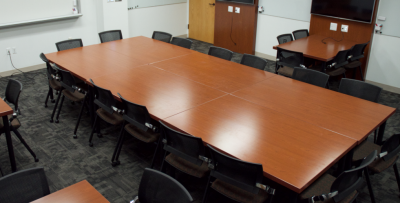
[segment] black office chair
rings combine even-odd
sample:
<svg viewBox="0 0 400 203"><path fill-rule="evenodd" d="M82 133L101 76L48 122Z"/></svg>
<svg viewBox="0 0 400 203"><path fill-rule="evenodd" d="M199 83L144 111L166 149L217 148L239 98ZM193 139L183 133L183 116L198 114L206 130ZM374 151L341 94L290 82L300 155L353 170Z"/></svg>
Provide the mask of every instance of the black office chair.
<svg viewBox="0 0 400 203"><path fill-rule="evenodd" d="M244 65L252 67L260 70L264 70L268 63L267 60L261 58L253 55L245 54L244 54L242 58L240 63Z"/></svg>
<svg viewBox="0 0 400 203"><path fill-rule="evenodd" d="M326 74L319 71L317 71L309 69L295 67L294 70L292 77L293 79L301 81L307 83L317 86L325 88L327 86L329 78L329 75Z"/></svg>
<svg viewBox="0 0 400 203"><path fill-rule="evenodd" d="M55 102L53 95L53 89L57 94L61 89L61 85L59 81L57 81L57 71L50 65L50 61L47 59L43 53L42 54L41 52L40 57L46 64L46 68L47 70L46 72L48 80L49 88L48 94L47 94L45 102L45 107L48 107L47 104L49 98L50 98L52 103L56 103Z"/></svg>
<svg viewBox="0 0 400 203"><path fill-rule="evenodd" d="M293 73L295 67L300 67L307 68L303 65L304 61L304 58L303 53L286 50L278 47L277 52L276 73L287 77L292 77Z"/></svg>
<svg viewBox="0 0 400 203"><path fill-rule="evenodd" d="M365 141L355 148L353 157L353 161L355 162L362 158L365 154L371 153L371 151L378 151L379 153L376 160L369 164L365 171L366 178L369 191L370 192L371 202L375 203L375 198L369 176L371 174L377 174L382 172L392 167L393 167L395 175L399 190L400 190L400 178L398 170L396 163L399 157L398 153L400 152L400 134L395 134L385 141L383 145L380 146L368 141Z"/></svg>
<svg viewBox="0 0 400 203"><path fill-rule="evenodd" d="M349 69L353 69L353 77L355 80L356 74L357 69L358 67L362 80L363 81L364 81L364 77L361 66L363 64L358 60L364 57L364 51L369 42L362 44L358 44L352 47L350 53L349 60L349 64L345 65L344 68L348 70Z"/></svg>
<svg viewBox="0 0 400 203"><path fill-rule="evenodd" d="M331 77L334 77L342 75L345 79L346 77L346 73L345 75L346 69L343 67L348 64L348 58L350 51L351 50L342 50L344 51L339 51L333 60L329 61L327 66L325 70L326 74L327 74ZM320 71L322 70L321 66L313 66L310 68L318 71Z"/></svg>
<svg viewBox="0 0 400 203"><path fill-rule="evenodd" d="M205 155L205 147L203 142L201 138L196 137L187 134L181 133L170 128L160 121L161 125L161 131L164 147L165 152L161 168L161 171L165 171L166 162L167 163L180 171L192 176L199 178L203 178L209 174L208 159ZM169 153L169 155L166 154Z"/></svg>
<svg viewBox="0 0 400 203"><path fill-rule="evenodd" d="M32 168L30 169L22 170L8 175L0 178L0 203L28 203L45 196L50 194L50 191L46 176L43 168Z"/></svg>
<svg viewBox="0 0 400 203"><path fill-rule="evenodd" d="M139 190L138 195L134 198L134 202L147 203L189 203L193 201L191 196L184 186L177 181L171 177L161 172L152 169L146 168L144 172L139 186Z"/></svg>
<svg viewBox="0 0 400 203"><path fill-rule="evenodd" d="M171 34L164 32L158 31L154 31L152 37L152 39L154 39L165 42L170 43L172 36Z"/></svg>
<svg viewBox="0 0 400 203"><path fill-rule="evenodd" d="M99 35L101 43L109 42L112 41L119 40L123 39L121 30L112 30L108 31L100 32Z"/></svg>
<svg viewBox="0 0 400 203"><path fill-rule="evenodd" d="M125 131L129 133L132 136L146 143L157 143L160 135L159 130L159 123L151 118L149 113L146 107L144 106L133 103L125 99L118 93L119 97L120 97L122 102L123 116L122 115L123 121L120 134L112 159L112 166L120 165L119 157L122 147L124 140L125 135ZM152 162L154 162L154 156ZM154 166L152 165L151 168Z"/></svg>
<svg viewBox="0 0 400 203"><path fill-rule="evenodd" d="M227 49L222 48L218 47L211 46L209 49L208 55L209 55L223 59L230 61L231 60L233 56L233 52Z"/></svg>
<svg viewBox="0 0 400 203"><path fill-rule="evenodd" d="M81 39L70 39L72 40L67 40L56 43L57 50L60 51L76 48L81 47L83 47L83 44Z"/></svg>
<svg viewBox="0 0 400 203"><path fill-rule="evenodd" d="M92 143L93 135L95 130L100 127L100 122L99 118L100 118L104 121L114 126L117 126L123 123L123 119L121 114L118 111L117 105L118 105L116 100L115 100L113 95L110 90L104 89L96 85L95 84L91 78L90 81L92 84L94 89L94 93L95 97L94 102L99 108L98 110L97 108L94 124L90 135L89 142L89 146L93 148L93 141ZM100 133L99 133L97 137L102 137ZM100 132L100 129L97 131Z"/></svg>
<svg viewBox="0 0 400 203"><path fill-rule="evenodd" d="M36 155L29 146L18 131L18 128L21 127L21 124L17 118L18 114L20 114L20 112L18 102L20 94L22 90L22 85L19 81L11 79L8 82L8 83L6 88L4 101L5 101L14 105L14 112L13 114L8 116L9 121L10 125L10 131L13 131L20 141L30 153L33 157L36 163L40 160L36 157ZM4 122L3 124L3 119L0 119L0 135L4 133L5 133Z"/></svg>
<svg viewBox="0 0 400 203"><path fill-rule="evenodd" d="M362 157L362 159L357 167L343 172L336 179L333 175L325 174L319 178L310 186L299 195L300 203L320 202L331 203L350 203L355 202L356 198L358 195L358 191L365 183L362 175L367 166L373 162L377 155L377 151L374 151L365 157Z"/></svg>
<svg viewBox="0 0 400 203"><path fill-rule="evenodd" d="M292 32L295 40L296 40L310 36L309 35L309 33L307 29L303 29L301 30L297 30Z"/></svg>
<svg viewBox="0 0 400 203"><path fill-rule="evenodd" d="M211 158L209 165L211 172L207 183L207 187L203 199L203 203L207 202L208 195L210 187L220 193L229 198L238 202L265 202L269 199L271 203L276 190L262 183L263 177L263 168L261 164L250 163L236 159L221 153L213 148L209 145L207 145L210 150Z"/></svg>
<svg viewBox="0 0 400 203"><path fill-rule="evenodd" d="M191 49L191 46L193 42L191 40L182 38L174 37L173 36L171 43L172 44L179 46L184 48Z"/></svg>
<svg viewBox="0 0 400 203"><path fill-rule="evenodd" d="M282 34L284 35L279 35L277 38L279 44L283 44L288 42L293 41L293 37L292 34Z"/></svg>
<svg viewBox="0 0 400 203"><path fill-rule="evenodd" d="M356 97L373 102L378 102L379 97L382 90L382 88L368 83L352 79L343 78L341 81L338 91L342 93Z"/></svg>

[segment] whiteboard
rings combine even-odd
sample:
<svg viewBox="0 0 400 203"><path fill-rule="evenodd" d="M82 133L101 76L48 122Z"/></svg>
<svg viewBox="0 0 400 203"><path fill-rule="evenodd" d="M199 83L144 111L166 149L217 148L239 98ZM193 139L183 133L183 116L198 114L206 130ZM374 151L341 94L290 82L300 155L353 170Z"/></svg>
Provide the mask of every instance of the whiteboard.
<svg viewBox="0 0 400 203"><path fill-rule="evenodd" d="M311 13L310 15L311 10L311 6L312 0L260 0L259 2L259 6L263 6L264 10L262 14L280 17L297 20L309 22L310 21Z"/></svg>
<svg viewBox="0 0 400 203"><path fill-rule="evenodd" d="M382 24L383 24L382 30L382 34L391 36L400 37L400 22L399 24L400 16L400 0L381 0L380 3L378 11L378 16L381 16L386 17L386 21L382 21L377 19L375 23Z"/></svg>
<svg viewBox="0 0 400 203"><path fill-rule="evenodd" d="M181 3L187 3L187 0L128 0L128 8L133 8L133 9L137 8L141 8L157 6L172 4Z"/></svg>
<svg viewBox="0 0 400 203"><path fill-rule="evenodd" d="M72 10L73 4L72 0L0 0L0 24L12 23L17 22L34 20L69 15L73 14Z"/></svg>

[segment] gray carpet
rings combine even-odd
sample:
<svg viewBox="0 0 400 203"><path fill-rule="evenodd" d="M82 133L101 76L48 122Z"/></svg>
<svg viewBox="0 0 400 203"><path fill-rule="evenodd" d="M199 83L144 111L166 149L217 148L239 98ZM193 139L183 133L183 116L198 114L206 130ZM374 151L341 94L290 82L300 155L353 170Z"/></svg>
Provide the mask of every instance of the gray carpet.
<svg viewBox="0 0 400 203"><path fill-rule="evenodd" d="M9 78L20 80L24 85L23 91L20 97L20 107L22 115L18 117L22 125L19 131L37 155L40 160L37 164L21 143L13 135L13 140L18 170L40 166L44 167L50 184L51 193L86 179L103 195L111 202L122 203L129 202L137 192L141 176L145 167L149 167L155 146L151 144L147 145L133 138L127 140L121 152L121 165L113 168L110 163L112 153L117 140L119 129L102 124L102 130L103 138L94 137L94 148L88 147L88 140L91 130L88 116L84 114L78 132L79 139L73 139L72 135L79 112L80 104L72 104L66 100L63 107L59 124L49 122L50 115L54 104L49 102L49 107L44 109L44 102L48 89L44 69L23 74L17 74L13 76L0 78L0 87L3 95ZM377 202L385 203L392 202L400 202L397 185L393 170L388 170L383 173L372 176L372 181L375 191ZM177 173L175 177L187 187L196 202L201 202L205 184L205 180L199 180ZM6 174L10 174L10 167L5 139L5 136L0 136L0 165ZM385 134L385 138L395 133L400 133L400 113L396 112L388 121ZM384 91L380 98L380 103L400 109L400 95ZM208 52L209 44L194 40L193 49L204 53ZM358 202L370 202L368 191L365 187L358 198ZM265 70L273 72L275 63L271 61ZM240 54L235 53L232 61L239 62L241 58ZM227 202L223 197L213 194L219 200L215 202ZM333 82L333 89L337 88L337 83Z"/></svg>

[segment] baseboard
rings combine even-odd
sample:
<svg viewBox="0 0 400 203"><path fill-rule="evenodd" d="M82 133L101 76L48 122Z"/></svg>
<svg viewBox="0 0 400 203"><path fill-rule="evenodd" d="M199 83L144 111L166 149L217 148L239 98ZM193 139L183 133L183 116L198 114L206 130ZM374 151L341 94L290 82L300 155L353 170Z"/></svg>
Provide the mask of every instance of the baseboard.
<svg viewBox="0 0 400 203"><path fill-rule="evenodd" d="M183 35L173 36L175 37L184 38L188 38L188 36L189 35L185 34Z"/></svg>
<svg viewBox="0 0 400 203"><path fill-rule="evenodd" d="M380 83L367 80L366 81L366 82L380 87L387 91L395 93L400 94L400 88L395 87L383 84Z"/></svg>
<svg viewBox="0 0 400 203"><path fill-rule="evenodd" d="M28 72L37 70L41 69L46 68L46 67L45 63L41 64L36 65L23 68L18 69L23 72ZM14 70L7 71L1 72L0 71L0 76L2 77L6 77L11 75L14 74L20 73L19 71L14 69Z"/></svg>
<svg viewBox="0 0 400 203"><path fill-rule="evenodd" d="M259 57L267 59L267 60L276 61L276 56L274 56L266 54L259 52L255 52L255 55Z"/></svg>

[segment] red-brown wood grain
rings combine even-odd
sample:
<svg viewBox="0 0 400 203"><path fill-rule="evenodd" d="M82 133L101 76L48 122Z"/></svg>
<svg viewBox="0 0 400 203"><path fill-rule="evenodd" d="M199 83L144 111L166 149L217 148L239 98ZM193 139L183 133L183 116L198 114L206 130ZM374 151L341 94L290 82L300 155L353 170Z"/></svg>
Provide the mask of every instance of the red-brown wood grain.
<svg viewBox="0 0 400 203"><path fill-rule="evenodd" d="M13 111L11 107L4 101L0 99L0 117L9 115L13 113Z"/></svg>

